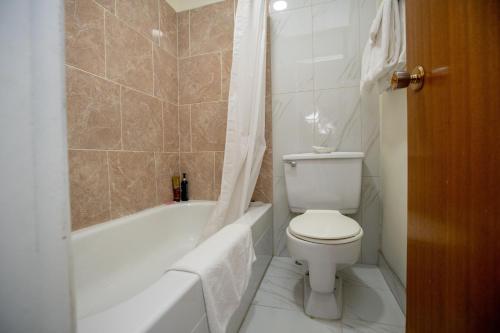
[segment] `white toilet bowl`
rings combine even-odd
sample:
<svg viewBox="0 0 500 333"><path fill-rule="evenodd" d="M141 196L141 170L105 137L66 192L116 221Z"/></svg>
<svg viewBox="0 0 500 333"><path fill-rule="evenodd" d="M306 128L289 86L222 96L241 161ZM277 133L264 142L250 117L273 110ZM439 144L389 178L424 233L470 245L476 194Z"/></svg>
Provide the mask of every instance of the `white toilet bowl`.
<svg viewBox="0 0 500 333"><path fill-rule="evenodd" d="M301 260L306 262L308 266L308 273L305 277L304 304L305 312L312 317L327 319L340 319L342 311L342 303L341 280L335 277L337 270L355 263L359 258L361 249L362 229L357 222L335 210L310 210L294 218L287 229L287 247L291 256L296 260Z"/></svg>
<svg viewBox="0 0 500 333"><path fill-rule="evenodd" d="M287 245L289 252L294 259L304 261L309 267L304 279L304 310L309 316L326 319L340 319L342 312L342 280L336 276L336 271L354 263L359 259L363 231L357 222L343 214L353 214L357 212L360 203L363 153L359 152L332 152L334 153L318 154L311 153L283 155L287 195L290 210L295 213L304 213L292 219L287 230Z"/></svg>

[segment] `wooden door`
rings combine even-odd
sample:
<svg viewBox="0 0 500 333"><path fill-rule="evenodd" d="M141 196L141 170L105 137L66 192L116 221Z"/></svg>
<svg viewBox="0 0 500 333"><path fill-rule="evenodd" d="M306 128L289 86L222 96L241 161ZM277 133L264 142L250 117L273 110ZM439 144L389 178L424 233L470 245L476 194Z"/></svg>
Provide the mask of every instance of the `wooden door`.
<svg viewBox="0 0 500 333"><path fill-rule="evenodd" d="M408 90L408 261L407 288L407 332L500 332L500 109L500 0L406 0L408 67L409 71L419 64L426 69L424 88L418 92Z"/></svg>

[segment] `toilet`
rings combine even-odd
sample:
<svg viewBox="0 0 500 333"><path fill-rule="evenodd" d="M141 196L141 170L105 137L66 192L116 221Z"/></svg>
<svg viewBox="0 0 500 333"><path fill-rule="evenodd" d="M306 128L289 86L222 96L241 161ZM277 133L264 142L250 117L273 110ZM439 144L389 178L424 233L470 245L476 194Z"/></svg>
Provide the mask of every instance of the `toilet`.
<svg viewBox="0 0 500 333"><path fill-rule="evenodd" d="M334 152L322 154L311 153L283 155L284 171L289 207L292 212L301 214L292 219L286 231L288 251L293 259L306 265L306 272L304 278L304 312L313 318L338 319L342 316L342 279L336 275L337 271L355 263L360 256L363 231L361 226L354 220L344 214L356 214L360 201L363 152Z"/></svg>

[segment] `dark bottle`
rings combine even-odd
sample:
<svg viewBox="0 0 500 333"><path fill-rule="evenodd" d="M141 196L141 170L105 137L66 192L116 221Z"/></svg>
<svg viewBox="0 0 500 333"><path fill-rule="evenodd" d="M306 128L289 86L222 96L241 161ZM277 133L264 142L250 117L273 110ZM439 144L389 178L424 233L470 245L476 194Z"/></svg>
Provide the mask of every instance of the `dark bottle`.
<svg viewBox="0 0 500 333"><path fill-rule="evenodd" d="M188 189L188 182L186 178L186 173L183 173L183 178L181 182L181 200L183 201L187 201L189 200Z"/></svg>

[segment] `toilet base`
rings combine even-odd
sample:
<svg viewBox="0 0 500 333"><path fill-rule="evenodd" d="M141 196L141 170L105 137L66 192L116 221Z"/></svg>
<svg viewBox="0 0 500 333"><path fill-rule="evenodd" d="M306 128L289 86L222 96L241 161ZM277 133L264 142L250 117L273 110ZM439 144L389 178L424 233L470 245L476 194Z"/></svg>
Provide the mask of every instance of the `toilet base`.
<svg viewBox="0 0 500 333"><path fill-rule="evenodd" d="M342 314L342 279L336 275L335 280L335 288L333 293L320 293L312 290L309 281L309 274L304 275L304 307L305 313L311 317L330 320L340 319Z"/></svg>

